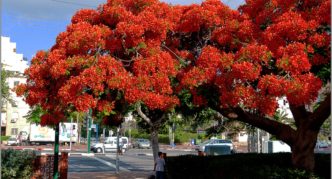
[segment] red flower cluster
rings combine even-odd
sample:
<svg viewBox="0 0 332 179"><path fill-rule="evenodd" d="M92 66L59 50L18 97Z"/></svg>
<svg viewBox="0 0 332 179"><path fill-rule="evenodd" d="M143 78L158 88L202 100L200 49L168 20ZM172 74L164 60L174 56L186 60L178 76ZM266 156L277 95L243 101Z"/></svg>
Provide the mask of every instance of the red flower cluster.
<svg viewBox="0 0 332 179"><path fill-rule="evenodd" d="M280 57L277 61L277 66L280 68L293 74L300 74L300 73L309 71L311 67L308 57L305 51L306 48L304 44L300 43L294 43L284 47L280 47L278 51L278 56Z"/></svg>
<svg viewBox="0 0 332 179"><path fill-rule="evenodd" d="M174 6L154 0L109 0L96 10L84 9L77 12L65 32L59 34L53 47L47 52L39 51L31 61L31 65L25 72L28 78L27 84L18 86L16 90L18 95L26 95L25 100L31 105L40 105L48 112L42 118L42 125L52 125L62 120L67 110L87 111L91 107L94 111L94 116L98 113L111 113L119 103L142 103L152 110L169 110L180 104L176 93L187 87L193 95L193 104L198 105L208 105L204 94L197 94L198 88L203 89L206 85L218 88L220 107L231 107L240 106L249 109L255 109L264 114L272 115L277 107L276 98L286 96L291 104L302 105L307 104L316 99L323 82L311 72L330 62L330 32L325 29L330 29L330 0L305 0L301 4L294 0L247 0L245 5L241 6L238 11L230 9L219 0L208 0L199 5L181 6ZM120 115L104 117L107 123L121 123Z"/></svg>

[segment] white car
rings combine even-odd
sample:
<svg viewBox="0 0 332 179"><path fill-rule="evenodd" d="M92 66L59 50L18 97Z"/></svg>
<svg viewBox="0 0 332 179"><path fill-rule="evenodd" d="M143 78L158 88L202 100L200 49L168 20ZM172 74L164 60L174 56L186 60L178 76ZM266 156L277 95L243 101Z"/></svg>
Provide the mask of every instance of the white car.
<svg viewBox="0 0 332 179"><path fill-rule="evenodd" d="M147 139L138 139L134 142L133 147L133 148L137 148L142 149L146 148L149 149L151 148L151 144L149 140Z"/></svg>
<svg viewBox="0 0 332 179"><path fill-rule="evenodd" d="M7 145L12 145L10 146L17 145L19 144L19 140L15 137L10 137L7 142Z"/></svg>
<svg viewBox="0 0 332 179"><path fill-rule="evenodd" d="M226 145L230 147L230 150L234 151L234 146L231 140L219 139L212 139L208 140L204 142L199 145L197 145L199 146L195 149L199 151L203 151L204 152L205 150L205 146L212 145Z"/></svg>
<svg viewBox="0 0 332 179"><path fill-rule="evenodd" d="M96 143L92 145L91 150L96 153L109 152L116 152L117 150L117 138L115 137L107 137L104 142L105 143ZM119 137L119 147L123 154L128 148L128 138L126 137Z"/></svg>

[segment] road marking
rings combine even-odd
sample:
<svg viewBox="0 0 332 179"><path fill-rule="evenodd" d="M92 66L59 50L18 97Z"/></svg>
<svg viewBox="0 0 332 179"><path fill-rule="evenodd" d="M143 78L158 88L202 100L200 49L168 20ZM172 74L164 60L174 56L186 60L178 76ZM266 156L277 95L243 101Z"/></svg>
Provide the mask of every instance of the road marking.
<svg viewBox="0 0 332 179"><path fill-rule="evenodd" d="M115 165L110 162L108 162L99 158L96 157L97 160L100 159L98 160L105 161L101 163L103 163L107 165L110 164L109 167L111 164L113 168L114 167L116 170L116 165ZM119 166L119 170L126 171L128 172L131 171L126 168ZM108 156L105 157L115 160L114 159ZM107 164L105 163L104 162L107 162Z"/></svg>
<svg viewBox="0 0 332 179"><path fill-rule="evenodd" d="M135 155L139 156L153 156L153 154L151 153L139 153Z"/></svg>
<svg viewBox="0 0 332 179"><path fill-rule="evenodd" d="M115 154L106 154L105 156L110 157L108 158L112 157L115 157L117 155Z"/></svg>
<svg viewBox="0 0 332 179"><path fill-rule="evenodd" d="M94 156L94 154L92 153L82 153L82 156Z"/></svg>
<svg viewBox="0 0 332 179"><path fill-rule="evenodd" d="M47 153L41 152L40 155L44 155L42 156L47 155L54 155L54 153ZM61 154L59 151L58 155L60 156Z"/></svg>

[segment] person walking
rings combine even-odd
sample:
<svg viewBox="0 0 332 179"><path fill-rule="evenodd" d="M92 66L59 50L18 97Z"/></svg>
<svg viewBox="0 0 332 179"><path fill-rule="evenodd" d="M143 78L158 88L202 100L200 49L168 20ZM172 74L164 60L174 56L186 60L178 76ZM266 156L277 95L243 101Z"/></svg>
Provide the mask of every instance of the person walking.
<svg viewBox="0 0 332 179"><path fill-rule="evenodd" d="M156 171L156 179L165 179L165 161L163 155L163 153L162 152L158 152L158 158L156 160L154 167L154 171Z"/></svg>

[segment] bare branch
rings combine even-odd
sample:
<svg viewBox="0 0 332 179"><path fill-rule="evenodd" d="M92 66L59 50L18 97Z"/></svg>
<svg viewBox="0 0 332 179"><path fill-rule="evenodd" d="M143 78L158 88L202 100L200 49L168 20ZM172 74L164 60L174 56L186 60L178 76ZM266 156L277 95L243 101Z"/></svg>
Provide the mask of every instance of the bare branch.
<svg viewBox="0 0 332 179"><path fill-rule="evenodd" d="M310 122L310 126L314 129L319 130L322 125L325 121L331 114L331 93L329 92L325 98L325 99L320 105L309 117Z"/></svg>
<svg viewBox="0 0 332 179"><path fill-rule="evenodd" d="M175 56L177 56L175 57L179 60L183 59L182 58L178 56L178 55L165 45L163 44L162 43L162 47L169 51L170 52Z"/></svg>
<svg viewBox="0 0 332 179"><path fill-rule="evenodd" d="M141 109L141 105L139 104L136 109L136 110L138 113L140 117L142 117L151 127L153 125L150 118L149 118L143 113Z"/></svg>

